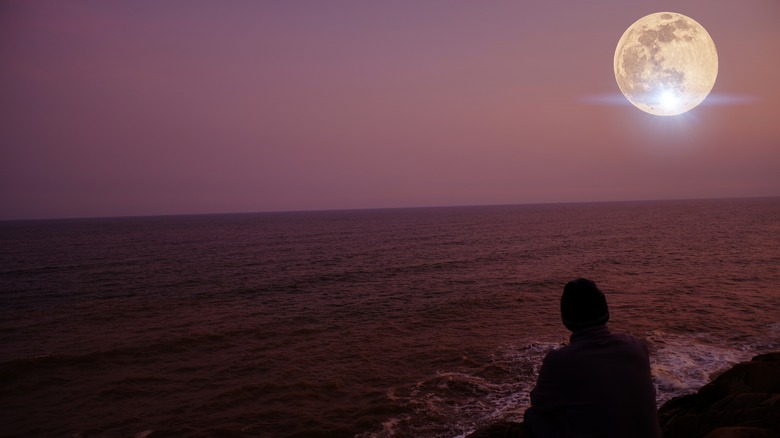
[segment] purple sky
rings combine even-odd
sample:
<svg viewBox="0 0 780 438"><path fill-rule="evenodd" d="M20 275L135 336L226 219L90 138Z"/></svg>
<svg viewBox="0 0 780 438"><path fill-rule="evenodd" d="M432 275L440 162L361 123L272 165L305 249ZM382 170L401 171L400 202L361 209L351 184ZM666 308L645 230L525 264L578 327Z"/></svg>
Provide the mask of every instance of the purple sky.
<svg viewBox="0 0 780 438"><path fill-rule="evenodd" d="M37 1L5 0L0 3L0 219L390 207L780 195L780 2L776 0L720 1L400 1ZM680 117L656 117L634 108L621 96L612 71L614 49L625 28L642 16L657 11L675 11L693 17L709 31L719 51L719 74L713 92L703 105Z"/></svg>

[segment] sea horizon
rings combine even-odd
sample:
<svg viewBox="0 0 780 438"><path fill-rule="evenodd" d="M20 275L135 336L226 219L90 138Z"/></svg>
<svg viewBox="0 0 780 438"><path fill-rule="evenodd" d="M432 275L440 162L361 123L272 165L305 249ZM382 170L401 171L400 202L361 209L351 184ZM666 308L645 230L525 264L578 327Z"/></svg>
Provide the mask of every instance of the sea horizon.
<svg viewBox="0 0 780 438"><path fill-rule="evenodd" d="M101 215L36 217L0 219L0 224L7 222L78 220L107 219L155 218L172 217L242 215L300 213L338 212L380 211L427 209L437 209L483 207L535 206L552 205L607 204L678 202L717 201L775 199L780 198L780 194L776 195L734 196L663 198L646 198L611 200L554 201L506 203L424 205L360 207L297 209L290 209L246 211L202 212L165 213Z"/></svg>

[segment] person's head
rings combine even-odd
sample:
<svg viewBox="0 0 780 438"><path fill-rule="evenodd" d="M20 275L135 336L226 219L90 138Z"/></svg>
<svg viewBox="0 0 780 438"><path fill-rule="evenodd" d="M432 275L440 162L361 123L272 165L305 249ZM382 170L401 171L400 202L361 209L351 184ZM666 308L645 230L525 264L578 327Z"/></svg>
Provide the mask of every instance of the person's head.
<svg viewBox="0 0 780 438"><path fill-rule="evenodd" d="M561 317L566 328L573 332L586 328L607 324L610 316L608 307L605 296L592 280L581 278L573 280L566 284L561 299Z"/></svg>

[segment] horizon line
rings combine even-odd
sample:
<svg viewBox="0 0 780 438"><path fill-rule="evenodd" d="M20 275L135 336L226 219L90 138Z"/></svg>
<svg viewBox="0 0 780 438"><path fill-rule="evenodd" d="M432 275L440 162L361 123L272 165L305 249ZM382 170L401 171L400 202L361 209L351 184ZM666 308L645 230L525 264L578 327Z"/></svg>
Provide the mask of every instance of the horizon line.
<svg viewBox="0 0 780 438"><path fill-rule="evenodd" d="M641 203L698 201L755 200L780 198L780 195L759 195L755 196L742 196L679 198L655 198L612 200L558 201L519 202L515 203L463 204L430 205L422 206L370 207L305 209L241 211L208 212L161 213L95 216L66 216L19 218L0 218L0 223L47 221L89 220L112 219L128 219L157 218L195 216L257 215L264 214L344 212L395 210L430 209L464 208L479 207L498 207L521 206L593 204Z"/></svg>

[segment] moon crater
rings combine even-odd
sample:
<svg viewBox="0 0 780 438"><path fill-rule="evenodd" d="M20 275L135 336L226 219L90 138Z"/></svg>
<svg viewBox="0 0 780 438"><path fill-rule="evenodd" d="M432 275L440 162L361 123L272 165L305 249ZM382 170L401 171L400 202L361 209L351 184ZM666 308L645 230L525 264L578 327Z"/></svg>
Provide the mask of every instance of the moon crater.
<svg viewBox="0 0 780 438"><path fill-rule="evenodd" d="M614 69L616 80L621 91L634 106L650 114L667 116L681 114L699 105L706 97L714 85L718 68L717 50L709 34L698 22L684 15L671 12L660 12L643 17L631 25L620 38L614 55Z"/></svg>

